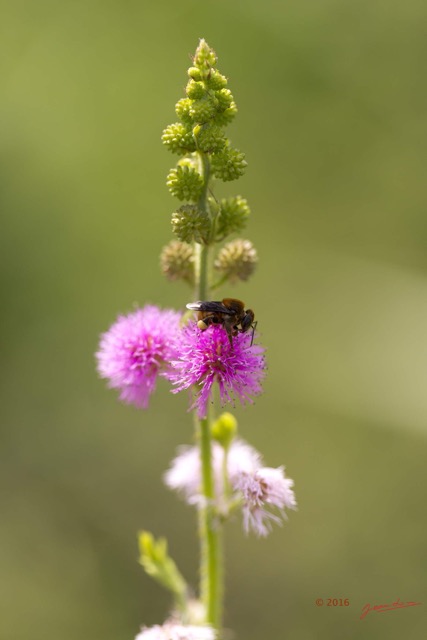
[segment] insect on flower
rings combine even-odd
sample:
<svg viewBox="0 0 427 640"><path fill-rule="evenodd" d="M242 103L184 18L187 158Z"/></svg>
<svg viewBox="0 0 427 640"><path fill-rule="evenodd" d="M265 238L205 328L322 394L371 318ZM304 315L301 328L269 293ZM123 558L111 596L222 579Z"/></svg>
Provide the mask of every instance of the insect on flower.
<svg viewBox="0 0 427 640"><path fill-rule="evenodd" d="M251 347L253 343L254 334L257 323L254 319L254 312L250 309L245 310L245 306L243 302L237 299L229 298L225 298L221 301L199 301L185 305L188 309L198 311L198 320L197 325L200 330L205 331L211 324L218 325L222 325L226 331L232 347L232 337L245 332L252 328L252 332Z"/></svg>

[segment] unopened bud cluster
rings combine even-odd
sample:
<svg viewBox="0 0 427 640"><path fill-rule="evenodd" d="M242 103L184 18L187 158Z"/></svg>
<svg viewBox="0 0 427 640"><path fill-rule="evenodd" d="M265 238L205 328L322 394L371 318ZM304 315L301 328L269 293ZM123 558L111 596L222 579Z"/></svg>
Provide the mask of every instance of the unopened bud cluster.
<svg viewBox="0 0 427 640"><path fill-rule="evenodd" d="M171 280L182 279L191 284L194 279L194 265L187 248L195 244L210 245L221 242L231 234L243 232L250 212L247 201L239 195L218 201L212 194L212 180L216 178L224 182L236 180L244 174L247 165L244 153L233 147L225 133L225 128L235 117L237 108L226 77L218 71L216 54L202 38L197 48L189 72L185 91L187 95L176 103L175 110L178 121L165 128L162 137L163 143L171 152L180 156L176 166L169 171L167 183L170 193L182 203L172 214L172 230L179 242L171 243L164 248L161 258L162 272ZM253 272L256 262L256 252L247 248L248 241L238 240L223 247L216 260L215 265L223 280L246 280Z"/></svg>
<svg viewBox="0 0 427 640"><path fill-rule="evenodd" d="M197 205L183 205L172 214L172 227L174 232L180 240L189 243L193 241L200 244L207 244L210 233L210 221L208 215L197 207Z"/></svg>
<svg viewBox="0 0 427 640"><path fill-rule="evenodd" d="M176 197L180 200L197 201L201 193L203 186L203 179L196 169L191 166L185 165L179 165L170 171L167 178L167 185L172 195Z"/></svg>
<svg viewBox="0 0 427 640"><path fill-rule="evenodd" d="M227 88L228 79L215 68L217 59L215 54L205 41L201 40L194 56L193 65L188 70L189 79L186 88L186 97L178 101L174 110L180 122L169 125L164 131L162 138L164 144L174 153L184 155L196 149L211 154L217 153L226 146L227 142L224 132L224 127L233 120L237 112L237 108L231 91Z"/></svg>
<svg viewBox="0 0 427 640"><path fill-rule="evenodd" d="M194 250L192 245L178 240L173 240L163 248L160 258L162 273L171 281L182 279L192 285L194 284Z"/></svg>
<svg viewBox="0 0 427 640"><path fill-rule="evenodd" d="M215 237L216 241L221 241L231 234L240 232L245 228L247 220L250 214L250 209L246 200L240 196L236 196L226 199L222 199L220 203L218 214L216 218L215 233Z"/></svg>
<svg viewBox="0 0 427 640"><path fill-rule="evenodd" d="M235 283L240 280L244 281L248 280L255 270L258 260L257 251L250 240L237 239L226 244L220 251L215 261L215 269L220 272L223 277L227 278L230 282Z"/></svg>

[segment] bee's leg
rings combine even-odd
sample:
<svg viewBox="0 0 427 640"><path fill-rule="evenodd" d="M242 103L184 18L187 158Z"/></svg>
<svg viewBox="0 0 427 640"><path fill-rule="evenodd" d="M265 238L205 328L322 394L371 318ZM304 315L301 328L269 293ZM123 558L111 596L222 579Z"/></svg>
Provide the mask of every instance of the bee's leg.
<svg viewBox="0 0 427 640"><path fill-rule="evenodd" d="M253 344L254 338L254 334L256 329L257 323L257 321L254 321L252 325L252 329L251 344L250 346L254 345Z"/></svg>
<svg viewBox="0 0 427 640"><path fill-rule="evenodd" d="M214 321L215 320L215 316L211 315L212 316L206 316L202 318L199 318L198 322L197 323L198 328L203 331L207 329Z"/></svg>
<svg viewBox="0 0 427 640"><path fill-rule="evenodd" d="M233 322L234 321L230 319L226 319L224 322L224 327L227 333L228 338L230 343L230 346L233 347L233 341L232 339L233 335L237 335L236 327L234 326Z"/></svg>
<svg viewBox="0 0 427 640"><path fill-rule="evenodd" d="M227 333L231 348L233 348L232 332L226 327L226 329Z"/></svg>

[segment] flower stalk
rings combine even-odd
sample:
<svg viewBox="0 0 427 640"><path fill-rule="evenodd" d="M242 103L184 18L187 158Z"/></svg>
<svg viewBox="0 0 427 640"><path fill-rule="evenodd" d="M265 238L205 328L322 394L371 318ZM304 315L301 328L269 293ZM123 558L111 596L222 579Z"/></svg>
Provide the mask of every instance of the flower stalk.
<svg viewBox="0 0 427 640"><path fill-rule="evenodd" d="M215 506L215 494L212 470L212 451L210 431L210 418L199 419L195 412L200 450L202 485L202 497L199 512L199 530L201 550L200 581L201 599L206 609L206 621L219 631L221 627L223 586L222 581L223 572L222 563L222 526L217 516Z"/></svg>
<svg viewBox="0 0 427 640"><path fill-rule="evenodd" d="M139 534L140 562L146 573L169 591L173 599L173 607L162 626L143 627L135 640L220 640L224 596L223 527L232 512L241 510L244 532L266 537L274 523L281 524L286 517L285 509L294 509L296 505L292 480L285 476L283 468L263 467L261 454L237 435L237 421L231 413L223 413L213 420L211 405L231 403L251 404L261 392L266 369L263 346L254 343L254 312L239 300L225 297L222 301L210 301L211 291L227 283L231 285L247 281L253 274L258 261L256 249L249 240L229 237L245 229L250 212L248 202L240 195L217 200L210 187L214 179L226 182L238 179L244 172L247 164L243 153L233 147L224 130L238 112L226 78L216 68L217 54L201 39L188 72L187 95L176 103L175 112L179 120L166 128L162 136L163 144L180 159L167 175L167 185L171 194L181 202L171 216L172 230L176 237L163 248L160 259L162 273L172 282L180 280L194 288L194 301L205 301L204 305L187 303L188 314L149 305L120 317L101 338L99 350L96 355L99 373L124 401L146 410L159 378L166 378L173 386L172 393L190 390L193 398L195 446L181 450L164 477L166 486L181 493L189 505L197 507L200 545L200 594L194 599L190 587L168 551L167 540L144 531ZM202 314L198 323L189 317L193 309ZM221 245L214 256L215 245Z"/></svg>
<svg viewBox="0 0 427 640"><path fill-rule="evenodd" d="M212 468L212 449L210 416L208 411L207 418L199 418L196 408L194 412L197 439L199 443L202 475L202 499L200 507L199 520L200 552L200 594L206 613L206 622L219 630L221 626L223 589L222 582L222 537L221 525L215 514L215 492ZM196 283L195 300L209 300L209 244L202 244L195 242L195 261ZM204 214L209 216L209 206L207 198L209 189L210 171L210 162L206 153L198 152L200 169L203 180L203 185L200 197L197 204L200 211Z"/></svg>

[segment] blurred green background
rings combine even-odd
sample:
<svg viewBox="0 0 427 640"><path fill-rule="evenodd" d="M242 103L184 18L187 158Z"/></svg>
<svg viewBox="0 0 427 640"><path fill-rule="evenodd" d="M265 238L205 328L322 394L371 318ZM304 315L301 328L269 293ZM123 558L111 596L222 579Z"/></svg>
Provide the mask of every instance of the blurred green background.
<svg viewBox="0 0 427 640"><path fill-rule="evenodd" d="M96 376L93 357L99 336L119 314L147 301L180 308L194 296L183 285L164 282L158 268L159 249L171 238L170 215L175 205L165 186L165 176L175 160L160 144L161 129L174 120L174 104L183 94L190 55L203 36L219 54L219 68L227 77L241 112L228 131L235 145L246 152L250 167L240 183L217 186L217 196L239 193L248 198L253 212L246 235L257 245L261 266L251 282L220 293L243 298L255 310L270 366L264 394L253 408L237 409L241 435L264 453L267 465L285 465L294 482L300 510L266 540L243 537L238 520L227 527L227 624L243 640L315 640L424 638L426 629L427 379L426 52L427 4L423 1L366 0L208 1L19 0L1 3L0 131L2 327L1 561L0 634L1 640L132 640L140 625L164 621L169 598L137 565L136 531L144 527L169 538L171 551L188 579L197 581L197 561L194 513L165 489L160 479L178 445L193 440L187 398L172 396L162 381L147 413L122 405ZM362 605L387 603L396 599L423 601L421 606L359 618ZM315 607L315 598L350 598L349 608Z"/></svg>

